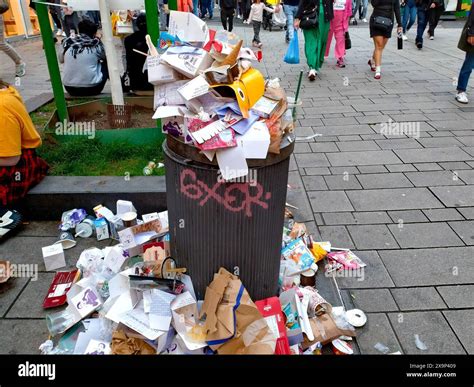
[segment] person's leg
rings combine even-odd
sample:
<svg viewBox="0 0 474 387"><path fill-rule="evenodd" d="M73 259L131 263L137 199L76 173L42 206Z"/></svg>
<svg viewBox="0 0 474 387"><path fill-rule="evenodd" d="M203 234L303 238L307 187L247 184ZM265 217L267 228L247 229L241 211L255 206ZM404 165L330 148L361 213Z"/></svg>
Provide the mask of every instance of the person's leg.
<svg viewBox="0 0 474 387"><path fill-rule="evenodd" d="M407 4L404 8L404 11L402 17L402 22L403 34L406 34L407 30L407 27L410 14L410 10Z"/></svg>
<svg viewBox="0 0 474 387"><path fill-rule="evenodd" d="M309 29L303 29L304 41L304 47L307 64L310 70L312 69L315 70L316 68L316 61L317 39L317 35L318 33L316 28Z"/></svg>
<svg viewBox="0 0 474 387"><path fill-rule="evenodd" d="M327 41L325 53L325 57L328 57L329 55L331 45L333 36L334 34L333 24L334 20L330 22L330 29L329 29ZM336 43L337 45L337 42ZM336 57L337 59L337 56Z"/></svg>
<svg viewBox="0 0 474 387"><path fill-rule="evenodd" d="M465 92L467 89L467 87L469 80L474 64L474 52L467 52L465 58L465 59L461 68L458 79L457 90L459 92Z"/></svg>
<svg viewBox="0 0 474 387"><path fill-rule="evenodd" d="M335 23L334 24L334 33L336 42L335 45L335 57L339 60L343 60L345 56L345 44L344 21L344 17L343 12L337 12L338 16L336 20L336 12L334 19Z"/></svg>
<svg viewBox="0 0 474 387"><path fill-rule="evenodd" d="M4 32L4 28L3 17L0 13L0 51L2 51L12 59L16 65L20 65L23 62L21 57L15 49L9 44L5 41Z"/></svg>
<svg viewBox="0 0 474 387"><path fill-rule="evenodd" d="M412 6L410 7L409 8L407 4L408 10L407 8L408 18L408 23L406 27L406 31L410 30L411 28L414 24L416 20L417 16L417 8L415 3L413 2Z"/></svg>
<svg viewBox="0 0 474 387"><path fill-rule="evenodd" d="M283 10L285 14L287 19L286 24L287 28L285 34L286 41L290 41L293 37L294 33L294 28L293 26L294 22L293 13L290 5L284 4L283 6Z"/></svg>
<svg viewBox="0 0 474 387"><path fill-rule="evenodd" d="M222 26L224 30L227 30L227 17L226 10L223 8L222 7L220 13Z"/></svg>
<svg viewBox="0 0 474 387"><path fill-rule="evenodd" d="M374 63L376 67L380 67L381 65L383 46L384 46L383 41L384 38L381 36L377 36L373 37L374 46L375 47L373 55Z"/></svg>
<svg viewBox="0 0 474 387"><path fill-rule="evenodd" d="M443 8L441 7L437 7L435 8L430 10L429 25L429 27L428 32L430 36L434 36L434 32L436 27L437 27L440 17L443 12Z"/></svg>
<svg viewBox="0 0 474 387"><path fill-rule="evenodd" d="M193 14L197 16L198 16L199 12L198 11L198 0L193 0Z"/></svg>
<svg viewBox="0 0 474 387"><path fill-rule="evenodd" d="M232 32L233 28L234 19L235 11L234 9L230 9L228 14L228 18L229 32Z"/></svg>
<svg viewBox="0 0 474 387"><path fill-rule="evenodd" d="M425 10L419 9L417 11L418 21L416 43L420 49L423 43L423 35L426 28L427 22L427 13Z"/></svg>
<svg viewBox="0 0 474 387"><path fill-rule="evenodd" d="M367 15L368 7L368 0L362 0L362 12L361 19L366 19Z"/></svg>
<svg viewBox="0 0 474 387"><path fill-rule="evenodd" d="M327 40L330 27L330 22L325 21L324 14L324 9L321 5L320 8L319 23L317 29L317 37L316 66L315 71L319 71L324 61L324 56L326 49Z"/></svg>

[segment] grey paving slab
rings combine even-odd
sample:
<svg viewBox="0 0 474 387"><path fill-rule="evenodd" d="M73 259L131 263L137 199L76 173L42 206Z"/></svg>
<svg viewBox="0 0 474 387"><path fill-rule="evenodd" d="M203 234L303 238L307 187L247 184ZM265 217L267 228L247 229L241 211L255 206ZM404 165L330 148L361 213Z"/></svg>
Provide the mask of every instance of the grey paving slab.
<svg viewBox="0 0 474 387"><path fill-rule="evenodd" d="M321 190L327 190L328 186L326 185L325 180L322 176L318 176L314 175L315 176L304 176L302 177L305 189L308 191Z"/></svg>
<svg viewBox="0 0 474 387"><path fill-rule="evenodd" d="M387 251L379 251L380 256L397 287L422 286L448 285L461 284L471 284L474 277L474 265L472 264L474 255L474 247L454 247L451 248L411 249Z"/></svg>
<svg viewBox="0 0 474 387"><path fill-rule="evenodd" d="M451 227L456 233L463 241L466 245L474 245L474 221L456 221L454 222L450 222L448 223Z"/></svg>
<svg viewBox="0 0 474 387"><path fill-rule="evenodd" d="M325 181L330 190L343 190L358 189L362 189L362 187L359 183L357 179L356 175L346 174L341 174L343 175L324 176Z"/></svg>
<svg viewBox="0 0 474 387"><path fill-rule="evenodd" d="M405 163L415 163L432 162L455 161L461 161L472 160L472 156L457 147L447 147L443 148L411 149L398 149L394 151L401 160Z"/></svg>
<svg viewBox="0 0 474 387"><path fill-rule="evenodd" d="M348 226L349 232L355 244L357 249L361 250L380 249L395 249L399 247L386 225L356 225L354 226Z"/></svg>
<svg viewBox="0 0 474 387"><path fill-rule="evenodd" d="M29 278L19 277L20 278L12 277L5 283L0 285L0 318L4 316L13 303L24 288L28 282Z"/></svg>
<svg viewBox="0 0 474 387"><path fill-rule="evenodd" d="M321 216L323 216L325 225L343 225L354 224L357 222L354 216L351 212L337 212L333 213L325 213Z"/></svg>
<svg viewBox="0 0 474 387"><path fill-rule="evenodd" d="M401 311L433 310L434 309L446 309L446 305L434 287L416 287L414 288L407 288L391 289L391 292L397 304Z"/></svg>
<svg viewBox="0 0 474 387"><path fill-rule="evenodd" d="M474 285L455 285L453 286L441 286L437 287L438 292L440 293L442 298L449 308L474 308Z"/></svg>
<svg viewBox="0 0 474 387"><path fill-rule="evenodd" d="M463 186L441 187L434 187L430 189L436 197L447 207L467 207L474 206L474 185L470 185L468 186Z"/></svg>
<svg viewBox="0 0 474 387"><path fill-rule="evenodd" d="M406 172L417 171L417 169L411 164L400 164L398 165L387 165L386 168L387 168L389 172Z"/></svg>
<svg viewBox="0 0 474 387"><path fill-rule="evenodd" d="M469 220L474 219L474 208L472 207L468 207L470 208L458 208L457 211L462 214L464 218Z"/></svg>
<svg viewBox="0 0 474 387"><path fill-rule="evenodd" d="M387 172L387 170L385 166L381 165L375 165L371 166L359 166L358 168L360 173L365 174L385 173Z"/></svg>
<svg viewBox="0 0 474 387"><path fill-rule="evenodd" d="M440 138L422 138L418 139L418 142L425 148L436 148L443 147L462 146L463 144L459 142L456 138L450 137L444 137Z"/></svg>
<svg viewBox="0 0 474 387"><path fill-rule="evenodd" d="M48 311L42 308L42 302L48 291L50 285L54 277L55 273L38 273L38 281L30 281L7 314L5 318L44 318Z"/></svg>
<svg viewBox="0 0 474 387"><path fill-rule="evenodd" d="M436 311L420 312L389 313L388 316L405 354L465 354L463 347L451 329L441 313ZM414 335L418 334L420 339L426 346L428 350L422 351L416 347Z"/></svg>
<svg viewBox="0 0 474 387"><path fill-rule="evenodd" d="M399 310L395 301L391 294L389 289L352 289L345 292L349 292L353 303L356 308L360 309L366 313L383 312L390 312Z"/></svg>
<svg viewBox="0 0 474 387"><path fill-rule="evenodd" d="M394 284L390 276L381 259L376 251L364 251L352 250L367 266L363 268L360 272L350 272L348 273L342 272L343 277L337 277L337 281L341 289L363 289L386 288L394 287Z"/></svg>
<svg viewBox="0 0 474 387"><path fill-rule="evenodd" d="M458 176L463 182L467 184L474 185L474 170L472 169L468 170L458 170L456 171Z"/></svg>
<svg viewBox="0 0 474 387"><path fill-rule="evenodd" d="M417 170L421 172L430 171L439 171L443 170L442 167L435 163L416 163L414 164L413 164Z"/></svg>
<svg viewBox="0 0 474 387"><path fill-rule="evenodd" d="M0 354L39 354L39 346L48 338L49 333L44 320L42 319L32 320L8 319L0 319L0 329L3 333L0 337ZM9 334L3 334L7 332Z"/></svg>
<svg viewBox="0 0 474 387"><path fill-rule="evenodd" d="M348 191L347 195L354 207L357 211L400 210L408 209L439 208L444 207L430 191L425 188L398 188L396 189L381 189L358 191Z"/></svg>
<svg viewBox="0 0 474 387"><path fill-rule="evenodd" d="M444 221L463 220L462 216L459 212L454 209L450 208L446 208L446 209L423 210L424 214L428 217L429 220L433 222L438 221Z"/></svg>
<svg viewBox="0 0 474 387"><path fill-rule="evenodd" d="M454 173L450 171L433 171L429 172L408 172L404 175L417 187L437 186L460 185L464 185L463 181L459 180L458 173Z"/></svg>
<svg viewBox="0 0 474 387"><path fill-rule="evenodd" d="M391 151L368 151L364 152L347 152L333 153L326 155L332 167L333 166L350 166L369 165L392 164L400 164L402 163L398 157Z"/></svg>
<svg viewBox="0 0 474 387"><path fill-rule="evenodd" d="M446 170L457 171L464 170L468 170L473 169L465 162L441 162L443 163L439 163L439 164L442 168Z"/></svg>
<svg viewBox="0 0 474 387"><path fill-rule="evenodd" d="M331 245L335 247L352 249L355 248L354 243L353 243L349 234L345 226L320 226L319 229L322 240L327 241L331 241Z"/></svg>
<svg viewBox="0 0 474 387"><path fill-rule="evenodd" d="M305 191L303 183L299 174L295 171L289 173L288 182L291 188L288 188L287 193L287 202L297 208L291 210L294 215L300 222L313 221L312 211L311 206Z"/></svg>
<svg viewBox="0 0 474 387"><path fill-rule="evenodd" d="M27 237L31 236L36 237L57 237L59 234L58 228L60 223L52 221L42 221L40 222L34 221L32 222L24 223L22 229L15 235L18 236Z"/></svg>
<svg viewBox="0 0 474 387"><path fill-rule="evenodd" d="M403 210L401 211L389 211L388 214L390 216L394 223L401 224L407 223L428 222L428 220L424 214L419 210Z"/></svg>
<svg viewBox="0 0 474 387"><path fill-rule="evenodd" d="M305 168L305 171L306 175L330 175L330 173L329 168L325 167L322 167L318 168Z"/></svg>
<svg viewBox="0 0 474 387"><path fill-rule="evenodd" d="M298 142L295 143L294 153L310 153L312 152L310 147L308 143Z"/></svg>
<svg viewBox="0 0 474 387"><path fill-rule="evenodd" d="M389 348L390 353L399 351L403 353L403 351L391 326L386 314L382 313L369 313L366 325L357 332L357 342L360 348L361 354L374 355L379 355L383 354L373 347L378 343L383 344Z"/></svg>
<svg viewBox="0 0 474 387"><path fill-rule="evenodd" d="M359 173L358 168L354 167L330 167L329 169L333 175L355 175Z"/></svg>
<svg viewBox="0 0 474 387"><path fill-rule="evenodd" d="M355 219L358 224L382 224L391 223L391 220L387 213L382 211L377 211L373 212L354 212L353 214Z"/></svg>
<svg viewBox="0 0 474 387"><path fill-rule="evenodd" d="M474 147L465 147L461 148L461 149L472 157L474 157Z"/></svg>
<svg viewBox="0 0 474 387"><path fill-rule="evenodd" d="M337 143L336 144L340 151L363 151L380 150L379 146L373 141L346 141Z"/></svg>
<svg viewBox="0 0 474 387"><path fill-rule="evenodd" d="M314 212L336 212L353 211L354 209L348 199L344 191L331 191L327 192L321 191L309 191L308 195L312 208Z"/></svg>
<svg viewBox="0 0 474 387"><path fill-rule="evenodd" d="M464 244L460 238L454 233L447 223L438 222L436 223L419 223L390 225L388 226L398 243L403 248L413 248L436 247L463 246Z"/></svg>
<svg viewBox="0 0 474 387"><path fill-rule="evenodd" d="M316 153L321 152L338 152L339 150L335 143L333 142L318 142L314 143L311 143L310 145L312 152Z"/></svg>
<svg viewBox="0 0 474 387"><path fill-rule="evenodd" d="M465 323L468 321L474 321L474 309L467 309L469 310L448 311L444 311L443 313L447 320L468 354L474 354L474 337L472 334L472 325Z"/></svg>
<svg viewBox="0 0 474 387"><path fill-rule="evenodd" d="M401 173L377 173L375 174L368 174L358 175L357 178L365 190L366 189L389 188L396 188L413 187L413 184Z"/></svg>
<svg viewBox="0 0 474 387"><path fill-rule="evenodd" d="M295 160L299 168L300 167L323 167L328 166L330 165L325 155L321 153L312 153L310 154L296 154L295 156Z"/></svg>

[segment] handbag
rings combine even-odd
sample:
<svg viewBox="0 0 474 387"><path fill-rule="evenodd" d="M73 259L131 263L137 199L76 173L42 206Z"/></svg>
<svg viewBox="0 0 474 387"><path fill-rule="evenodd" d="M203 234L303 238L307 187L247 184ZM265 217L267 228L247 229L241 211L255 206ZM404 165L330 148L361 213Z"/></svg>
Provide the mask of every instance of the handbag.
<svg viewBox="0 0 474 387"><path fill-rule="evenodd" d="M316 7L311 10L307 10L303 11L302 16L300 21L300 25L299 25L301 29L308 29L315 28L319 25L318 11L317 7Z"/></svg>
<svg viewBox="0 0 474 387"><path fill-rule="evenodd" d="M388 33L392 30L393 26L393 22L390 18L382 16L375 16L373 20L373 26L377 29Z"/></svg>
<svg viewBox="0 0 474 387"><path fill-rule="evenodd" d="M3 14L8 11L10 7L8 1L6 0L0 0L0 14Z"/></svg>
<svg viewBox="0 0 474 387"><path fill-rule="evenodd" d="M345 34L345 49L347 50L351 49L352 45L351 44L351 40L349 32L350 31L346 31Z"/></svg>

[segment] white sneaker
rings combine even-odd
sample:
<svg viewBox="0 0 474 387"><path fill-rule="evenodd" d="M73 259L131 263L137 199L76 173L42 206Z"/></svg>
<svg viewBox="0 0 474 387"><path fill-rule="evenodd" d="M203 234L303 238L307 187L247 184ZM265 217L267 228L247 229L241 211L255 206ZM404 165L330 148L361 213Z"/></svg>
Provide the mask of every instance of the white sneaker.
<svg viewBox="0 0 474 387"><path fill-rule="evenodd" d="M364 19L363 17L362 22L367 23L367 19L365 17Z"/></svg>
<svg viewBox="0 0 474 387"><path fill-rule="evenodd" d="M466 93L464 92L459 92L458 94L457 92L455 99L460 103L466 104L468 103L468 99Z"/></svg>
<svg viewBox="0 0 474 387"><path fill-rule="evenodd" d="M402 34L402 39L403 41L407 41L408 39L408 37L404 34Z"/></svg>
<svg viewBox="0 0 474 387"><path fill-rule="evenodd" d="M432 34L429 38L430 40L434 40L434 36Z"/></svg>
<svg viewBox="0 0 474 387"><path fill-rule="evenodd" d="M310 81L314 81L316 78L317 73L316 70L312 69L309 72L308 77Z"/></svg>
<svg viewBox="0 0 474 387"><path fill-rule="evenodd" d="M21 77L25 76L26 72L26 63L24 62L19 63L21 64L16 65L16 75L17 77Z"/></svg>
<svg viewBox="0 0 474 387"><path fill-rule="evenodd" d="M63 33L62 29L58 29L57 34L56 32L56 36L58 36L58 37L63 35Z"/></svg>

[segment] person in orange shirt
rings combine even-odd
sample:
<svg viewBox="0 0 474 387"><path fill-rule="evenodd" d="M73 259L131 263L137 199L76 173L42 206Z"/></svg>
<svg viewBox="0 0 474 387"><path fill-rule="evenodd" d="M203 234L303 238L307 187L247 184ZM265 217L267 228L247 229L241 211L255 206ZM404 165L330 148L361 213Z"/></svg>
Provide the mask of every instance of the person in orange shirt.
<svg viewBox="0 0 474 387"><path fill-rule="evenodd" d="M178 0L178 11L185 12L193 12L193 1L191 0Z"/></svg>
<svg viewBox="0 0 474 387"><path fill-rule="evenodd" d="M46 175L49 168L48 164L36 155L35 149L41 145L41 139L17 90L0 79L0 209L0 240L19 223L18 218L22 218L17 211L7 210L7 206L14 206L27 194L30 189L41 181Z"/></svg>

